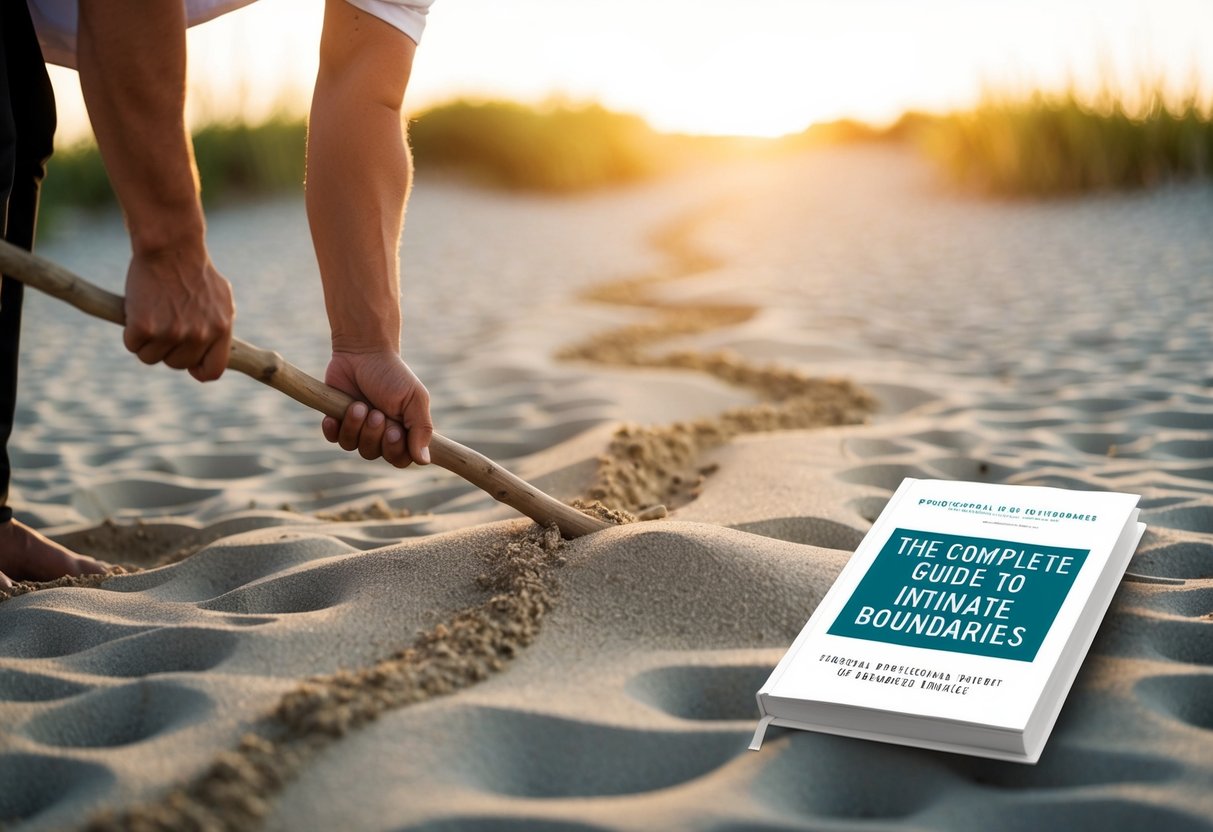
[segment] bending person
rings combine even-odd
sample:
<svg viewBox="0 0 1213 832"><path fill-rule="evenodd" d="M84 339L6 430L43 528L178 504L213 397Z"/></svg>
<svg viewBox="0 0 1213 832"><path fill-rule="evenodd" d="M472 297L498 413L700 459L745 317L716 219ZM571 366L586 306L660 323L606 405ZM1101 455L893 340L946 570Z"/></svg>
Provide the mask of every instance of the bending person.
<svg viewBox="0 0 1213 832"><path fill-rule="evenodd" d="M428 445L433 431L428 392L402 358L398 250L411 179L411 159L405 138L402 103L428 0L394 4L385 0L327 0L307 149L307 211L321 274L332 339L332 356L324 380L358 399L341 420L326 418L321 427L327 439L370 460L382 456L397 467L429 462ZM238 6L243 2L147 2L143 0L81 0L73 53L72 0L29 0L49 57L78 63L81 85L103 160L126 219L133 252L126 283L125 346L147 364L163 362L206 382L220 377L227 365L235 312L230 285L210 261L190 139L185 127L185 31L191 10L213 15L215 5ZM0 522L0 587L11 578L45 580L62 575L104 571L104 565L58 546L17 521L6 508ZM25 2L3 3L5 55L19 38L23 54L39 55L26 30L9 35L9 18L26 12ZM0 374L18 359L7 316L0 346ZM0 506L7 493L7 456L0 472ZM0 413L0 438L6 439L12 415ZM44 154L32 179L33 207ZM49 151L49 137L26 155ZM404 432L386 427L389 416L404 425ZM0 377L0 411L6 403ZM6 308L11 283L4 280Z"/></svg>

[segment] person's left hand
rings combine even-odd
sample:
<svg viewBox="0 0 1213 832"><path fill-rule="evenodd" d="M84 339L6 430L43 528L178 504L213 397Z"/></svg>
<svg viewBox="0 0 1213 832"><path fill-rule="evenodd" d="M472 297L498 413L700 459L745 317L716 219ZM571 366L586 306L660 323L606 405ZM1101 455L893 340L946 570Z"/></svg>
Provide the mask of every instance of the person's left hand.
<svg viewBox="0 0 1213 832"><path fill-rule="evenodd" d="M195 241L153 252L135 251L129 267L126 284L124 345L145 364L162 362L175 369L185 369L198 381L211 381L220 377L228 364L235 311L230 283L214 268L203 242Z"/></svg>
<svg viewBox="0 0 1213 832"><path fill-rule="evenodd" d="M348 451L357 450L364 459L384 458L397 467L403 468L414 462L430 464L429 446L433 431L429 393L398 353L384 351L368 353L334 352L325 375L326 383L351 395L358 400L350 406L342 420L326 417L321 425L325 438ZM388 426L388 419L396 420L404 429L404 434L396 425Z"/></svg>

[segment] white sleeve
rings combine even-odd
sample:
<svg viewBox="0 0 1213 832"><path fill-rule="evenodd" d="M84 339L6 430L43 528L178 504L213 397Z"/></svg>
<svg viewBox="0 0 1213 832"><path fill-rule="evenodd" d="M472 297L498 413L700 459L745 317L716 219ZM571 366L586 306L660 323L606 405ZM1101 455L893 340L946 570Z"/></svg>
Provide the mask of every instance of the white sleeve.
<svg viewBox="0 0 1213 832"><path fill-rule="evenodd" d="M72 68L76 67L76 48L78 25L78 0L28 0L31 16L37 32L45 61ZM187 25L192 26L212 19L227 12L249 4L254 0L186 0ZM0 2L13 2L22 0L0 0Z"/></svg>
<svg viewBox="0 0 1213 832"><path fill-rule="evenodd" d="M71 67L75 66L77 18L77 2L73 0L29 0L29 7L31 18L36 30L45 62Z"/></svg>
<svg viewBox="0 0 1213 832"><path fill-rule="evenodd" d="M31 16L38 34L44 58L48 62L73 68L76 64L76 37L78 25L78 0L28 0ZM426 16L433 0L346 0L351 4L388 23L401 31L415 42L419 42L426 23ZM250 3L254 0L186 0L188 25L193 26ZM23 2L23 0L0 0L0 2Z"/></svg>
<svg viewBox="0 0 1213 832"><path fill-rule="evenodd" d="M433 0L345 0L352 5L375 16L398 29L415 42L419 44L426 22L426 16Z"/></svg>

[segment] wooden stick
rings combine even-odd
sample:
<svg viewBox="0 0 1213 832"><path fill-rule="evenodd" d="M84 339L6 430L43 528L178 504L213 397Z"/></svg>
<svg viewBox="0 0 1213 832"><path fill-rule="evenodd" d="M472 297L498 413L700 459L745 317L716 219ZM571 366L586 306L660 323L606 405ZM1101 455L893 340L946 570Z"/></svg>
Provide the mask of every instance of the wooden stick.
<svg viewBox="0 0 1213 832"><path fill-rule="evenodd" d="M434 432L430 445L432 461L466 480L500 501L542 524L556 523L565 538L574 538L606 528L613 524L585 514L551 497L477 452ZM52 262L0 240L0 272L62 300L90 315L121 325L125 324L124 299L93 284ZM326 415L340 419L355 400L349 395L314 378L288 362L277 352L260 348L234 337L228 366L282 392L293 399Z"/></svg>

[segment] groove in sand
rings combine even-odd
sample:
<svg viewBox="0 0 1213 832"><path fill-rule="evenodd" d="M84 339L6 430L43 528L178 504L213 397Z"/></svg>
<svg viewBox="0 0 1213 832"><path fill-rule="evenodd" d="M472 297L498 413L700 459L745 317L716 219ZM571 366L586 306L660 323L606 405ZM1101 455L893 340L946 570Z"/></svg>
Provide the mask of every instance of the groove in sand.
<svg viewBox="0 0 1213 832"><path fill-rule="evenodd" d="M479 581L490 597L419 636L412 645L369 666L313 678L282 697L274 711L263 718L235 749L221 753L200 777L153 802L96 815L87 827L93 830L256 829L269 809L269 800L327 746L392 709L465 688L498 671L535 638L559 591L554 571L564 560L560 553L565 543L555 529L532 525L508 537L485 556L487 572ZM654 238L655 247L669 258L665 270L606 284L586 293L585 299L653 310L658 320L607 331L561 351L558 358L618 366L675 368L698 371L756 392L761 403L733 409L715 417L661 426L624 426L617 432L602 458L588 497L596 502L581 509L616 523L663 515L658 505L681 505L693 499L712 468L698 464L703 453L741 434L861 422L873 408L875 400L847 380L818 380L787 368L753 365L730 353L682 351L656 355L650 348L661 341L749 321L760 310L749 306L669 303L650 298L649 289L660 282L694 277L721 264L696 248L691 237L702 218L698 213L669 226Z"/></svg>

